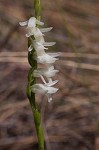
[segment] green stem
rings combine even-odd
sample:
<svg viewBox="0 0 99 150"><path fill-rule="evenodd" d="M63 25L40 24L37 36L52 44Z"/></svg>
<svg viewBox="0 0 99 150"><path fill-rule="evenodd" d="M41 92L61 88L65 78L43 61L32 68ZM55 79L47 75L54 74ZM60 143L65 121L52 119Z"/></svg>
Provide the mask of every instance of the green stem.
<svg viewBox="0 0 99 150"><path fill-rule="evenodd" d="M44 150L44 137L43 130L41 122L41 115L35 100L35 92L34 94L31 90L31 86L32 86L36 83L36 79L37 78L33 77L33 73L36 68L37 70L37 61L33 59L35 58L33 58L35 51L35 49L34 49L30 52L28 52L28 61L31 67L28 74L28 78L27 93L28 99L29 99L32 110L34 117L34 121L36 129L38 140L39 150ZM35 18L36 17L39 21L41 17L41 9L40 0L34 0ZM31 44L31 41L32 40L28 39L28 48Z"/></svg>

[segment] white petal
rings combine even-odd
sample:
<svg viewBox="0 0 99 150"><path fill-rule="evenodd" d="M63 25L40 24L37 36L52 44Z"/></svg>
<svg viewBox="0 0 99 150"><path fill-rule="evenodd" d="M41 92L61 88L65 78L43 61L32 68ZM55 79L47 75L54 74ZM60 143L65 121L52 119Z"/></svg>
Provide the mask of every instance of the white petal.
<svg viewBox="0 0 99 150"><path fill-rule="evenodd" d="M46 94L47 92L47 90L40 89L38 88L34 88L34 93Z"/></svg>
<svg viewBox="0 0 99 150"><path fill-rule="evenodd" d="M50 87L47 86L43 84L34 84L31 88L32 92L36 93L45 94L48 98L49 103L52 99L51 94L53 94L57 92L58 90L58 88Z"/></svg>
<svg viewBox="0 0 99 150"><path fill-rule="evenodd" d="M54 71L49 71L49 72L45 74L47 78L54 77L55 75L58 71L59 70L52 70Z"/></svg>
<svg viewBox="0 0 99 150"><path fill-rule="evenodd" d="M35 28L34 31L34 36L35 38L39 37L43 37L43 35L39 28Z"/></svg>
<svg viewBox="0 0 99 150"><path fill-rule="evenodd" d="M36 27L36 18L35 17L31 17L28 22L28 27Z"/></svg>
<svg viewBox="0 0 99 150"><path fill-rule="evenodd" d="M53 82L52 79L52 78L48 78L50 84L51 83Z"/></svg>
<svg viewBox="0 0 99 150"><path fill-rule="evenodd" d="M46 42L42 45L47 46L52 46L56 44L56 42Z"/></svg>
<svg viewBox="0 0 99 150"><path fill-rule="evenodd" d="M35 93L46 94L48 91L44 85L42 84L35 84L31 87L32 91L33 92Z"/></svg>
<svg viewBox="0 0 99 150"><path fill-rule="evenodd" d="M58 90L58 88L50 87L47 86L43 84L35 84L34 86L33 84L34 91L37 92L41 93L44 94L42 93L47 94L45 93L53 94L57 92Z"/></svg>
<svg viewBox="0 0 99 150"><path fill-rule="evenodd" d="M24 35L27 37L30 37L32 35L28 33Z"/></svg>
<svg viewBox="0 0 99 150"><path fill-rule="evenodd" d="M39 68L36 70L35 69L33 75L36 77L45 76L46 78L50 78L54 76L55 76L56 73L60 71L58 70L53 70L55 69L51 70L48 68L45 69Z"/></svg>
<svg viewBox="0 0 99 150"><path fill-rule="evenodd" d="M44 45L38 42L35 42L35 43L38 47L42 47L44 49L49 49L45 47L44 46Z"/></svg>
<svg viewBox="0 0 99 150"><path fill-rule="evenodd" d="M52 100L51 94L46 94L46 95L48 99L49 104Z"/></svg>
<svg viewBox="0 0 99 150"><path fill-rule="evenodd" d="M41 26L45 24L44 23L36 19L36 24L41 25Z"/></svg>
<svg viewBox="0 0 99 150"><path fill-rule="evenodd" d="M41 60L43 55L45 55L45 51L43 50L38 50L40 51L36 50L37 55L36 55L35 59L39 61L40 60Z"/></svg>
<svg viewBox="0 0 99 150"><path fill-rule="evenodd" d="M47 32L51 31L53 27L48 27L50 28L43 28L39 30L42 32Z"/></svg>
<svg viewBox="0 0 99 150"><path fill-rule="evenodd" d="M22 26L24 26L28 24L28 21L23 21L25 22L20 22L18 23Z"/></svg>
<svg viewBox="0 0 99 150"><path fill-rule="evenodd" d="M54 66L51 66L47 69L51 70L54 70Z"/></svg>
<svg viewBox="0 0 99 150"><path fill-rule="evenodd" d="M55 76L55 74L59 71L57 70L48 70L50 69L46 70L41 74L43 75L47 77L47 78L51 78L51 77Z"/></svg>
<svg viewBox="0 0 99 150"><path fill-rule="evenodd" d="M37 42L33 41L33 46L36 51L37 56L39 57L46 54L44 50L45 49L47 49L42 45L38 45ZM36 57L33 58L36 59Z"/></svg>
<svg viewBox="0 0 99 150"><path fill-rule="evenodd" d="M42 48L47 50L48 48L45 47L42 43L38 42L36 42L40 48L41 46Z"/></svg>
<svg viewBox="0 0 99 150"><path fill-rule="evenodd" d="M41 74L40 76L45 85L47 84L43 76Z"/></svg>
<svg viewBox="0 0 99 150"><path fill-rule="evenodd" d="M57 57L61 55L61 53L59 52L55 53L46 53L49 55L53 57Z"/></svg>
<svg viewBox="0 0 99 150"><path fill-rule="evenodd" d="M38 62L44 64L49 63L47 64L52 64L53 63L57 60L59 59L54 58L49 55L45 53L46 54L41 55L43 56L38 56L37 59Z"/></svg>
<svg viewBox="0 0 99 150"><path fill-rule="evenodd" d="M37 36L39 37L35 37L37 43L38 42L42 44L45 42L43 36Z"/></svg>

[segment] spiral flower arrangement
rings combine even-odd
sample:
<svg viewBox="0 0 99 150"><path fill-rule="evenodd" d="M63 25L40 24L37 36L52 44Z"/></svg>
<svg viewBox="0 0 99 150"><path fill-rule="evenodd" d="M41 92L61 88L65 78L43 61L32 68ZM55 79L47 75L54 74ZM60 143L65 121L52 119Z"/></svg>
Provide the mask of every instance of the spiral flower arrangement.
<svg viewBox="0 0 99 150"><path fill-rule="evenodd" d="M38 64L43 64L41 68L34 69L33 74L34 77L40 77L43 83L36 84L36 83L31 86L31 90L33 93L37 93L44 94L48 97L48 101L49 103L52 99L52 94L56 93L58 90L58 88L52 87L59 81L57 80L53 81L52 78L57 72L59 71L54 69L54 65L53 65L58 58L57 57L61 54L59 53L51 53L45 52L49 49L47 47L55 45L55 42L45 42L44 35L45 32L50 32L48 31L52 30L52 27L46 28L38 28L38 26L43 26L44 24L44 23L38 20L34 17L31 17L28 21L20 22L21 27L22 26L26 26L27 31L26 36L27 37L30 39L31 43L28 48L29 53L31 53L34 48L35 50L35 52L33 56L33 59L37 61Z"/></svg>

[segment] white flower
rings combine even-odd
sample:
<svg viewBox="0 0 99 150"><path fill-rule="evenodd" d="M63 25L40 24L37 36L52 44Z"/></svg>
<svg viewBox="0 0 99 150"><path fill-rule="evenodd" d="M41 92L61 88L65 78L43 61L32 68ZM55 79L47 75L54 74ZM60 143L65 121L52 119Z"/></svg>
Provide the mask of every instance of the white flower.
<svg viewBox="0 0 99 150"><path fill-rule="evenodd" d="M44 84L48 86L50 83L50 85L54 83L55 85L58 81L59 80L52 81L52 78L51 77L55 76L56 73L60 71L59 70L55 70L54 67L55 66L48 66L45 68L39 68L35 70L34 69L33 76L36 77L41 77L41 78L43 82L44 83L46 83ZM48 84L45 80L44 77L46 77L48 81Z"/></svg>
<svg viewBox="0 0 99 150"><path fill-rule="evenodd" d="M40 46L36 44L33 45L30 45L28 49L29 52L31 52L33 48L33 46L36 51L34 54L34 57L37 61L36 57L37 59L37 56L41 56L45 54L44 48L45 50L46 48L45 49L43 45L41 46Z"/></svg>
<svg viewBox="0 0 99 150"><path fill-rule="evenodd" d="M33 45L36 51L41 51L49 48L45 48L44 45L39 43L34 40L33 43Z"/></svg>
<svg viewBox="0 0 99 150"><path fill-rule="evenodd" d="M39 57L39 52L36 58L35 56L35 60L36 59L38 63L47 64L51 64L55 62L57 60L59 59L57 58L53 58L56 56L51 55L53 56L51 56L47 54L46 53L40 56Z"/></svg>
<svg viewBox="0 0 99 150"><path fill-rule="evenodd" d="M48 32L53 29L51 28L53 27L39 29L39 28L36 27L36 24L40 25L44 25L44 23L38 20L34 17L31 17L28 21L20 22L18 23L22 26L28 25L27 26L27 31L28 31L26 35L26 37L30 37L30 36L34 35L35 39L36 38L44 35L41 33L45 32Z"/></svg>
<svg viewBox="0 0 99 150"><path fill-rule="evenodd" d="M31 87L32 91L32 92L37 93L44 94L48 97L48 101L49 103L52 99L51 94L53 94L57 92L58 90L58 88L56 88L42 84L35 84Z"/></svg>
<svg viewBox="0 0 99 150"><path fill-rule="evenodd" d="M36 27L37 23L39 25L45 25L43 24L45 23L41 22L34 17L32 17L27 21L23 22L19 22L20 25L23 26L27 25L27 32L26 37L30 37L30 36L34 35L35 38L39 36L43 36L43 35L39 28ZM45 31L46 32L51 30L52 28L51 26L50 28L46 28L43 30L44 29L40 29L44 32Z"/></svg>
<svg viewBox="0 0 99 150"><path fill-rule="evenodd" d="M58 82L58 80L52 81L52 78L51 77L55 76L56 73L59 72L58 70L54 70L54 66L51 66L44 69L43 68L39 68L39 69L34 70L33 75L34 77L41 77L42 80L45 85L49 86L49 85L52 86ZM48 81L48 83L45 81L44 77L46 77ZM43 77L43 76L45 76Z"/></svg>
<svg viewBox="0 0 99 150"><path fill-rule="evenodd" d="M23 22L20 22L18 23L22 26L26 26L27 25L29 27L36 27L36 24L41 25L41 26L45 24L44 23L38 20L34 17L32 17L28 20Z"/></svg>
<svg viewBox="0 0 99 150"><path fill-rule="evenodd" d="M41 36L35 36L36 43L37 42L40 44L44 44L45 42L43 35Z"/></svg>
<svg viewBox="0 0 99 150"><path fill-rule="evenodd" d="M35 39L38 37L39 37L43 38L44 34L43 35L39 28L35 27L36 28L31 27L27 27L27 32L26 37L29 37L33 35Z"/></svg>
<svg viewBox="0 0 99 150"><path fill-rule="evenodd" d="M45 52L44 50L47 50L48 48L45 47L45 46L53 46L55 44L55 42L44 42L44 44L42 43L42 40L40 44L40 41L38 42L36 40L33 40L31 38L32 44L37 53L38 51L44 51ZM42 44L41 43L42 43Z"/></svg>
<svg viewBox="0 0 99 150"><path fill-rule="evenodd" d="M50 66L52 67L43 68L39 68L35 70L34 71L33 75L35 76L33 77L38 77L45 76L46 78L50 78L54 76L55 76L56 73L60 71L59 70L55 70L54 67L55 66Z"/></svg>

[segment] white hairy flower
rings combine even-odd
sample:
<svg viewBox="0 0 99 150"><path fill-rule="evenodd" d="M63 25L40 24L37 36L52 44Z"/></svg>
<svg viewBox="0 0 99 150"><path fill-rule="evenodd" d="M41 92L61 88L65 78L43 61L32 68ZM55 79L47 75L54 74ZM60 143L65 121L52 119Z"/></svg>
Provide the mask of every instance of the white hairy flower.
<svg viewBox="0 0 99 150"><path fill-rule="evenodd" d="M35 27L27 27L27 32L26 37L34 36L35 40L38 36L39 37L43 38L44 34L41 32L39 28Z"/></svg>
<svg viewBox="0 0 99 150"><path fill-rule="evenodd" d="M43 32L49 32L52 28L53 27L38 29L40 28L35 27L31 27L27 26L27 28L28 34L27 32L26 37L30 37L30 36L34 35L35 39L38 37L40 37L44 36Z"/></svg>
<svg viewBox="0 0 99 150"><path fill-rule="evenodd" d="M39 56L39 52L38 55L35 59L36 59L38 63L47 64L51 64L55 62L57 60L59 59L54 57L56 56L53 55L51 56L47 54L46 53Z"/></svg>
<svg viewBox="0 0 99 150"><path fill-rule="evenodd" d="M37 42L36 41L35 39L33 42L33 47L34 47L36 51L42 51L46 49L49 49L45 47L44 46L44 45Z"/></svg>
<svg viewBox="0 0 99 150"><path fill-rule="evenodd" d="M34 27L35 29L36 25L42 25L40 26L44 25L44 23L38 20L34 17L31 17L29 20L21 22L18 23L22 26Z"/></svg>
<svg viewBox="0 0 99 150"><path fill-rule="evenodd" d="M58 81L59 80L52 81L52 76L53 78L58 71L59 73L59 71L54 69L54 66L49 66L51 67L43 68L39 68L35 70L34 69L33 76L36 77L41 77L41 78L43 82L44 83L46 83L44 84L48 86L50 83L50 85L54 83L55 85ZM47 83L44 78L45 77L46 77L48 81Z"/></svg>
<svg viewBox="0 0 99 150"><path fill-rule="evenodd" d="M59 72L59 70L55 70L54 67L55 66L51 66L49 67L43 68L39 68L35 70L34 71L33 75L35 76L33 77L37 77L46 76L44 77L49 78L54 77L57 72Z"/></svg>
<svg viewBox="0 0 99 150"><path fill-rule="evenodd" d="M37 93L44 94L48 97L48 101L49 103L52 99L51 94L53 94L57 92L58 90L58 88L50 87L53 85L49 86L51 85L48 86L44 84L35 84L31 87L32 91L32 92Z"/></svg>
<svg viewBox="0 0 99 150"><path fill-rule="evenodd" d="M45 50L47 50L49 49L44 46L52 46L56 44L56 42L44 42L44 44L42 43L41 45L40 41L38 42L35 41L37 40L32 40L31 38L32 44L32 46L31 44L28 50L30 51L30 48L33 48L33 46L36 51L38 56L39 54L39 56L45 53L44 49Z"/></svg>

